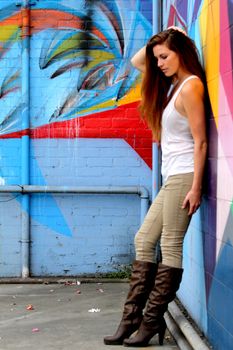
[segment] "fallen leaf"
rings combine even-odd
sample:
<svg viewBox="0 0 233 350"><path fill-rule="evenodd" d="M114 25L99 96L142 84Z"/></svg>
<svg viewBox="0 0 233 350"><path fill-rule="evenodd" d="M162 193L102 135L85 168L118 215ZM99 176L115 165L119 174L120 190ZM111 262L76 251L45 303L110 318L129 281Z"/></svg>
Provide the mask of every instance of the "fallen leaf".
<svg viewBox="0 0 233 350"><path fill-rule="evenodd" d="M38 332L39 332L39 328L33 328L32 331L33 333Z"/></svg>
<svg viewBox="0 0 233 350"><path fill-rule="evenodd" d="M100 309L96 308L93 308L89 310L87 311L91 313L100 312Z"/></svg>
<svg viewBox="0 0 233 350"><path fill-rule="evenodd" d="M33 310L34 310L34 309L33 305L30 304L25 308L30 311Z"/></svg>

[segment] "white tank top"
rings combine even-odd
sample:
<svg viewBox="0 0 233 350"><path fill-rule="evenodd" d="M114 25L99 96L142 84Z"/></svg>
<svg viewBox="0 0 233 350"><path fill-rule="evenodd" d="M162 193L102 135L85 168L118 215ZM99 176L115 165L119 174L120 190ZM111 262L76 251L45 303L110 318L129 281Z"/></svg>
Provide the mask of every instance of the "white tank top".
<svg viewBox="0 0 233 350"><path fill-rule="evenodd" d="M161 144L162 154L162 166L161 173L162 171L163 180L166 181L169 176L172 175L187 173L194 171L194 142L187 117L180 114L175 107L175 102L182 88L187 81L191 79L198 78L197 76L193 75L185 79L174 94L164 110L162 116Z"/></svg>

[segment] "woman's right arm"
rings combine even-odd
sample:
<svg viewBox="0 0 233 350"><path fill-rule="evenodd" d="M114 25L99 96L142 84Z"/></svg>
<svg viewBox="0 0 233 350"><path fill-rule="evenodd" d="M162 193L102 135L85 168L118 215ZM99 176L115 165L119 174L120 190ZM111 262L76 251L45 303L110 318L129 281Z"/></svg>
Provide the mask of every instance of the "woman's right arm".
<svg viewBox="0 0 233 350"><path fill-rule="evenodd" d="M133 57L132 56L131 63L134 67L142 72L145 72L145 60L146 46L143 46Z"/></svg>

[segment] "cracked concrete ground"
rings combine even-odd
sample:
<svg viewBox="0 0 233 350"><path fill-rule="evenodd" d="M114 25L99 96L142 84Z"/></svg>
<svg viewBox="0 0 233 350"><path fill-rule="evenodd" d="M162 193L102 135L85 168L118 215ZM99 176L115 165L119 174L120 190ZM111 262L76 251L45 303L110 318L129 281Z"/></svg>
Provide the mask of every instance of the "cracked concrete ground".
<svg viewBox="0 0 233 350"><path fill-rule="evenodd" d="M127 349L122 346L107 346L103 344L103 337L114 333L121 317L121 309L126 297L128 290L128 283L82 283L79 285L75 282L68 283L50 284L0 284L0 350L15 350L20 349L29 350L89 350L94 349L96 350ZM167 331L164 344L162 347L158 345L158 340L156 335L151 341L149 347L140 349L149 349L153 350L157 349L167 350L178 349L177 345Z"/></svg>

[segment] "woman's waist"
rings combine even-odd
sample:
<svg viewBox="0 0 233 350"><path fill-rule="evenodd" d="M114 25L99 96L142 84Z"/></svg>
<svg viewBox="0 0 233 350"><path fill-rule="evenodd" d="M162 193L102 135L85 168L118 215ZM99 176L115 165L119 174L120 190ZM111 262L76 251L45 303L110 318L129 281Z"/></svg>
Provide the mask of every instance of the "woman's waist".
<svg viewBox="0 0 233 350"><path fill-rule="evenodd" d="M162 160L170 159L174 158L181 159L185 161L186 159L193 158L194 152L194 146L192 145L185 145L185 146L177 148L178 147L161 147L162 151Z"/></svg>
<svg viewBox="0 0 233 350"><path fill-rule="evenodd" d="M171 170L174 169L179 169L192 168L194 165L194 159L193 152L187 152L185 153L183 152L179 154L174 153L174 154L167 155L162 154L162 168Z"/></svg>
<svg viewBox="0 0 233 350"><path fill-rule="evenodd" d="M171 162L162 162L161 173L164 179L167 179L169 176L179 174L189 173L194 171L194 164L193 159L190 159L190 160L184 163L185 162L177 162L179 161L174 162L170 161Z"/></svg>

